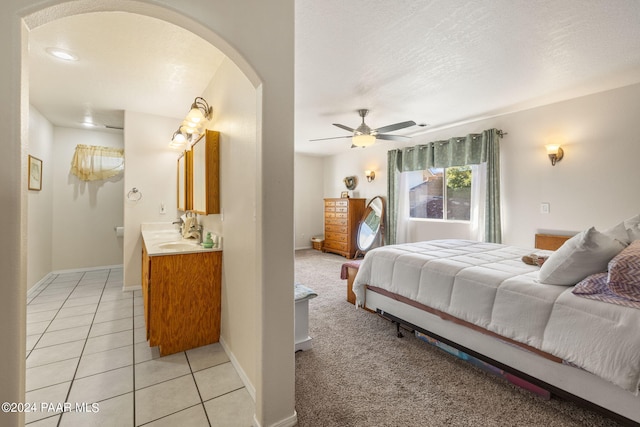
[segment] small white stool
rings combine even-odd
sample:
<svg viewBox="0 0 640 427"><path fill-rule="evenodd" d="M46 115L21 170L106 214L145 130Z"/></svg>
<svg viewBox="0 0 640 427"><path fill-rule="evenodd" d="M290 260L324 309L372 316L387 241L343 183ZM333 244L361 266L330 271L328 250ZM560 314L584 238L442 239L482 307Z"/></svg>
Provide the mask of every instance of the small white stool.
<svg viewBox="0 0 640 427"><path fill-rule="evenodd" d="M302 351L310 349L312 347L311 340L313 339L309 336L308 327L308 303L310 299L317 297L317 294L309 288L297 283L295 285L295 328L295 351Z"/></svg>

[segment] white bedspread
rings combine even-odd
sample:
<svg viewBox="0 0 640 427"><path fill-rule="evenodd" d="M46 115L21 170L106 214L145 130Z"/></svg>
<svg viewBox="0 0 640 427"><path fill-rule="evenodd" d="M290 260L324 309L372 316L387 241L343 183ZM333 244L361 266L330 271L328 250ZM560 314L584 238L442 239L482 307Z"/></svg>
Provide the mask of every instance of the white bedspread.
<svg viewBox="0 0 640 427"><path fill-rule="evenodd" d="M535 250L502 245L462 240L437 240L409 244L381 247L368 252L361 264L353 285L358 305L363 305L366 284L376 286L475 324L500 335L531 346L561 358L636 394L640 385L640 310L577 297L571 293L572 287L540 284L537 280L538 268L521 262L522 256Z"/></svg>

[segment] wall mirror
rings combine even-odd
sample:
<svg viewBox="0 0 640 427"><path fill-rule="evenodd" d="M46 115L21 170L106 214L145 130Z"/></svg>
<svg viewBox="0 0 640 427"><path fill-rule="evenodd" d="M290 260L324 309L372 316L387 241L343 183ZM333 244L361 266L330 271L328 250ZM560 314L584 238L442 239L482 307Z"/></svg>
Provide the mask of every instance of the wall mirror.
<svg viewBox="0 0 640 427"><path fill-rule="evenodd" d="M377 196L370 201L365 209L362 219L358 228L357 241L358 252L363 254L372 248L380 236L380 247L384 244L383 238L384 234L384 201L381 196Z"/></svg>
<svg viewBox="0 0 640 427"><path fill-rule="evenodd" d="M192 149L192 155L193 157L192 164L193 196L192 209L199 213L206 213L206 141L204 136L193 144Z"/></svg>
<svg viewBox="0 0 640 427"><path fill-rule="evenodd" d="M189 190L191 184L189 171L190 163L190 152L184 151L178 159L177 172L177 209L181 211L185 211L191 208L190 203L190 194Z"/></svg>

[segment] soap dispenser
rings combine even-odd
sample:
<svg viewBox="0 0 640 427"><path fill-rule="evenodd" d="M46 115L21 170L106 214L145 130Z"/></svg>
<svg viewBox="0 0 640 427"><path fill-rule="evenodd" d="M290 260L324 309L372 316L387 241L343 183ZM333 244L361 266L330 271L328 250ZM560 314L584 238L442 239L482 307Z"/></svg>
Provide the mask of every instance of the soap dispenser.
<svg viewBox="0 0 640 427"><path fill-rule="evenodd" d="M211 232L207 232L206 238L204 240L202 244L203 247L206 248L212 248L214 243L211 236Z"/></svg>

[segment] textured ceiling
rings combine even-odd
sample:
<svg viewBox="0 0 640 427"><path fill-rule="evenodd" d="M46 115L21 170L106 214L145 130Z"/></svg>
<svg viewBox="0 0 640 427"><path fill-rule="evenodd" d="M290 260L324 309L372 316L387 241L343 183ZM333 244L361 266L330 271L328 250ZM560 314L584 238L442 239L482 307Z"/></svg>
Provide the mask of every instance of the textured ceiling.
<svg viewBox="0 0 640 427"><path fill-rule="evenodd" d="M412 135L450 124L517 110L621 86L640 81L640 0L536 0L446 1L296 0L296 106L295 133L297 151L311 153L334 153L344 151L350 144L348 140L308 142L309 139L339 136L348 134L330 124L336 122L355 128L359 121L356 110L363 107L371 110L366 122L373 128L407 120L430 124L427 128L414 127L395 133ZM378 141L391 147L399 143Z"/></svg>
<svg viewBox="0 0 640 427"><path fill-rule="evenodd" d="M92 116L95 122L116 127L123 127L123 111L127 110L183 119L196 96L200 96L211 80L225 56L210 44L189 31L153 18L122 12L103 12L77 15L55 21L36 28L29 34L30 99L32 104L53 123L60 126L76 127L87 115ZM50 56L45 50L50 47L66 48L80 58L75 62L60 61Z"/></svg>
<svg viewBox="0 0 640 427"><path fill-rule="evenodd" d="M330 123L358 126L357 108L367 108L371 111L365 122L374 128L406 120L430 124L425 129L417 126L393 133L414 135L457 123L519 110L640 82L640 0L394 0L295 0L295 151L311 154L334 154L349 150L349 139L312 142L308 140L349 134ZM56 125L76 126L88 110L107 125L122 126L122 111L126 110L182 118L194 97L200 95L213 77L223 57L219 51L190 32L152 18L126 13L111 12L79 15L55 21L34 29L30 34L30 94L32 103ZM43 52L49 46L67 47L81 57L77 63L58 63ZM399 144L391 141L377 141L391 148Z"/></svg>

